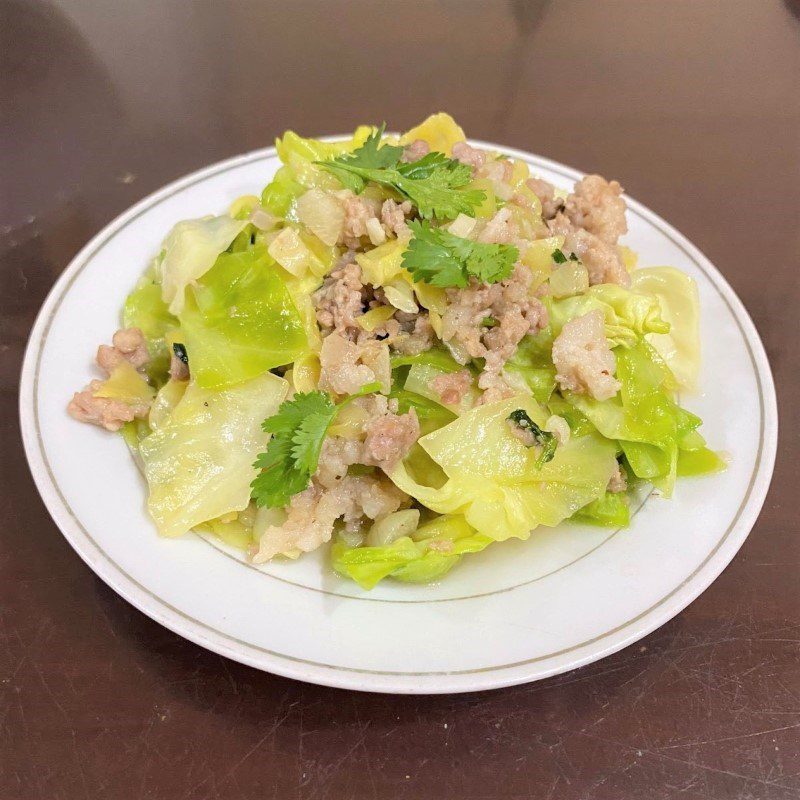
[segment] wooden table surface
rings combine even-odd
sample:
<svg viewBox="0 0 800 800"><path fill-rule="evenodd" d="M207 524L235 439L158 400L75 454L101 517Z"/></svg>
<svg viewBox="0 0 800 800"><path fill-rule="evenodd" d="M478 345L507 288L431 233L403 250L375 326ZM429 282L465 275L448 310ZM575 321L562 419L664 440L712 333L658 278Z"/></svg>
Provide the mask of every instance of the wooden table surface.
<svg viewBox="0 0 800 800"><path fill-rule="evenodd" d="M227 2L70 0L55 3L7 0L0 5L2 114L0 248L0 793L3 800L169 798L525 800L787 799L800 797L800 542L798 515L800 248L800 9L794 0L534 0L387 2L376 0L231 0ZM441 108L451 112L472 136L503 142L620 180L629 192L684 231L721 269L751 312L771 359L781 400L781 444L774 482L758 524L723 576L683 613L645 640L592 666L535 684L487 693L447 697L396 697L349 693L270 676L204 651L154 623L111 592L75 555L49 518L35 490L22 451L15 409L19 366L28 331L47 290L78 249L114 216L161 185L202 165L270 143L285 127L312 134L346 131L367 120L402 128Z"/></svg>

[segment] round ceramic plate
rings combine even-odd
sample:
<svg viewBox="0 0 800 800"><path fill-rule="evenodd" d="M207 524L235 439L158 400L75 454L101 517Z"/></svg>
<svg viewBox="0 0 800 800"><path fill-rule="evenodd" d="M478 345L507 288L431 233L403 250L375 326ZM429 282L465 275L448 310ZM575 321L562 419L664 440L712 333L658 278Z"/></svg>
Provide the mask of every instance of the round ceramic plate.
<svg viewBox="0 0 800 800"><path fill-rule="evenodd" d="M33 476L50 513L74 549L105 582L148 616L203 647L260 669L311 682L360 690L405 693L465 692L527 682L571 670L625 647L669 620L708 587L739 549L759 514L770 480L776 448L777 418L774 388L764 350L746 310L717 270L688 240L636 201L629 200L627 243L639 253L641 266L673 265L693 276L699 287L702 311L703 366L700 391L682 402L705 420L703 432L711 446L728 454L731 466L718 476L681 480L670 502L652 495L636 497L631 527L617 531L570 525L536 531L527 542L511 541L466 559L439 584L427 586L384 582L369 593L332 574L324 552L255 569L236 554L191 534L176 540L159 539L144 509L146 488L121 437L73 421L64 410L72 393L94 376L91 360L97 346L117 328L122 303L175 221L224 211L236 196L259 192L280 165L272 148L221 162L175 182L137 204L102 231L75 258L51 290L33 329L23 365L20 402L23 437ZM475 142L528 162L533 173L567 189L581 174L548 160L495 145Z"/></svg>

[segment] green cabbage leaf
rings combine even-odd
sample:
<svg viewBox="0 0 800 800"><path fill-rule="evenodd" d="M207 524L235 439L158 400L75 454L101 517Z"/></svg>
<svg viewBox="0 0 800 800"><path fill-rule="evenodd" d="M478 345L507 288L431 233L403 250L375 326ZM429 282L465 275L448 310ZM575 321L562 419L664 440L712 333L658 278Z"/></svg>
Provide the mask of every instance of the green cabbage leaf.
<svg viewBox="0 0 800 800"><path fill-rule="evenodd" d="M699 417L682 408L673 400L670 390L672 375L656 351L645 341L634 348L616 348L617 376L622 385L619 394L611 399L599 401L588 396L568 393L565 399L588 418L602 435L618 442L635 476L650 481L667 496L671 495L681 460L691 461L697 471L705 466L718 468L718 462L706 448L703 438L697 431L702 422ZM702 453L706 463L702 463L698 453Z"/></svg>
<svg viewBox="0 0 800 800"><path fill-rule="evenodd" d="M429 583L442 577L458 563L463 555L478 552L490 544L493 540L476 532L461 515L440 517L418 528L411 537L405 536L386 546L373 546L349 547L341 540L334 543L331 549L332 564L336 572L355 581L364 589L370 590L381 580L387 577L406 582Z"/></svg>
<svg viewBox="0 0 800 800"><path fill-rule="evenodd" d="M164 302L168 305L169 312L176 316L183 310L186 288L212 268L219 255L228 248L248 222L226 216L209 216L198 219L186 220L177 223L163 241L161 258L156 259L155 266Z"/></svg>
<svg viewBox="0 0 800 800"><path fill-rule="evenodd" d="M192 376L200 387L223 389L255 377L275 367L290 363L309 349L303 321L277 268L263 247L257 246L251 250L220 255L214 265L187 294L186 305L179 318Z"/></svg>

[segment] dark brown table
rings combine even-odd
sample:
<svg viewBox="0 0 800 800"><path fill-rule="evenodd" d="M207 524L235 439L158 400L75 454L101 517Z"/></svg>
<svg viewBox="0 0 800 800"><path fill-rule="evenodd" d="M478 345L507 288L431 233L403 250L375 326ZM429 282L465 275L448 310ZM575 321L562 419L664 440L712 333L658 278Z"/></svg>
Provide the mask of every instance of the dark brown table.
<svg viewBox="0 0 800 800"><path fill-rule="evenodd" d="M329 0L117 3L112 0L4 1L0 23L0 82L2 86L0 334L0 794L2 800L292 798L640 800L719 798L784 800L800 797L800 540L798 528L800 245L800 24L798 3L775 0L552 0L388 2ZM16 413L18 370L28 330L50 285L85 241L125 208L161 185L200 166L268 143L287 126L309 134L348 131L359 122L384 120L399 129L438 109L450 110L472 135L534 151L580 168L620 179L627 190L683 230L723 271L751 312L771 358L781 400L781 444L774 482L760 520L739 555L709 590L677 618L641 642L595 665L536 684L482 694L447 697L388 697L325 689L263 674L200 649L160 627L121 600L86 568L53 525L35 491L21 448Z"/></svg>

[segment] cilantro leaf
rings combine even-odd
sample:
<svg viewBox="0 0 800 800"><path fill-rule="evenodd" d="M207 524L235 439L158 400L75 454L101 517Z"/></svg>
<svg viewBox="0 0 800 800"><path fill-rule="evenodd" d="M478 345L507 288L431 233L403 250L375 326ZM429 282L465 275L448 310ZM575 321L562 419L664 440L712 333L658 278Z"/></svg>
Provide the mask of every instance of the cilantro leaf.
<svg viewBox="0 0 800 800"><path fill-rule="evenodd" d="M401 161L404 148L393 145L379 145L386 125L382 124L365 142L361 147L350 153L317 163L336 176L345 187L360 194L370 180L395 191L416 206L421 217L429 220L435 216L441 219L453 219L461 213L470 214L486 199L483 190L462 188L471 181L471 170L469 166L450 158L439 152L431 152L415 162L405 163Z"/></svg>
<svg viewBox="0 0 800 800"><path fill-rule="evenodd" d="M423 281L435 286L466 288L471 276L483 283L494 283L507 278L519 256L517 248L511 245L482 243L456 236L441 228L435 228L425 221L412 221L408 224L414 234L403 256L402 266L412 274L414 280Z"/></svg>
<svg viewBox="0 0 800 800"><path fill-rule="evenodd" d="M560 249L555 249L552 253L551 257L554 262L558 264L562 264L566 263L568 259Z"/></svg>
<svg viewBox="0 0 800 800"><path fill-rule="evenodd" d="M281 507L287 505L292 496L307 487L311 476L316 468L325 432L336 414L336 407L325 392L297 393L293 399L283 402L275 415L266 419L262 426L264 431L272 434L266 452L259 455L254 465L260 472L251 484L252 495L258 506Z"/></svg>
<svg viewBox="0 0 800 800"><path fill-rule="evenodd" d="M356 193L361 193L365 187L366 181L371 179L360 174L359 170L380 170L394 168L402 156L404 148L400 146L386 145L380 146L380 142L385 130L385 123L382 123L365 141L361 146L352 152L343 154L330 160L317 163L333 173L345 187Z"/></svg>
<svg viewBox="0 0 800 800"><path fill-rule="evenodd" d="M459 188L470 182L472 176L470 165L449 158L440 152L434 151L427 154L417 161L397 164L397 171L407 178L414 180L431 180L438 185L453 188Z"/></svg>
<svg viewBox="0 0 800 800"><path fill-rule="evenodd" d="M254 466L259 472L251 484L251 495L259 507L282 507L287 505L293 495L306 489L317 468L322 445L328 430L340 409L356 397L380 390L380 384L372 383L365 386L335 406L327 393L320 391L295 394L293 398L282 403L276 414L266 419L261 427L266 432L272 434L266 452L259 454Z"/></svg>
<svg viewBox="0 0 800 800"><path fill-rule="evenodd" d="M370 169L382 169L394 167L403 155L404 147L386 144L380 145L386 125L385 121L370 134L362 145L351 153L347 153L337 157L334 161L352 166Z"/></svg>

